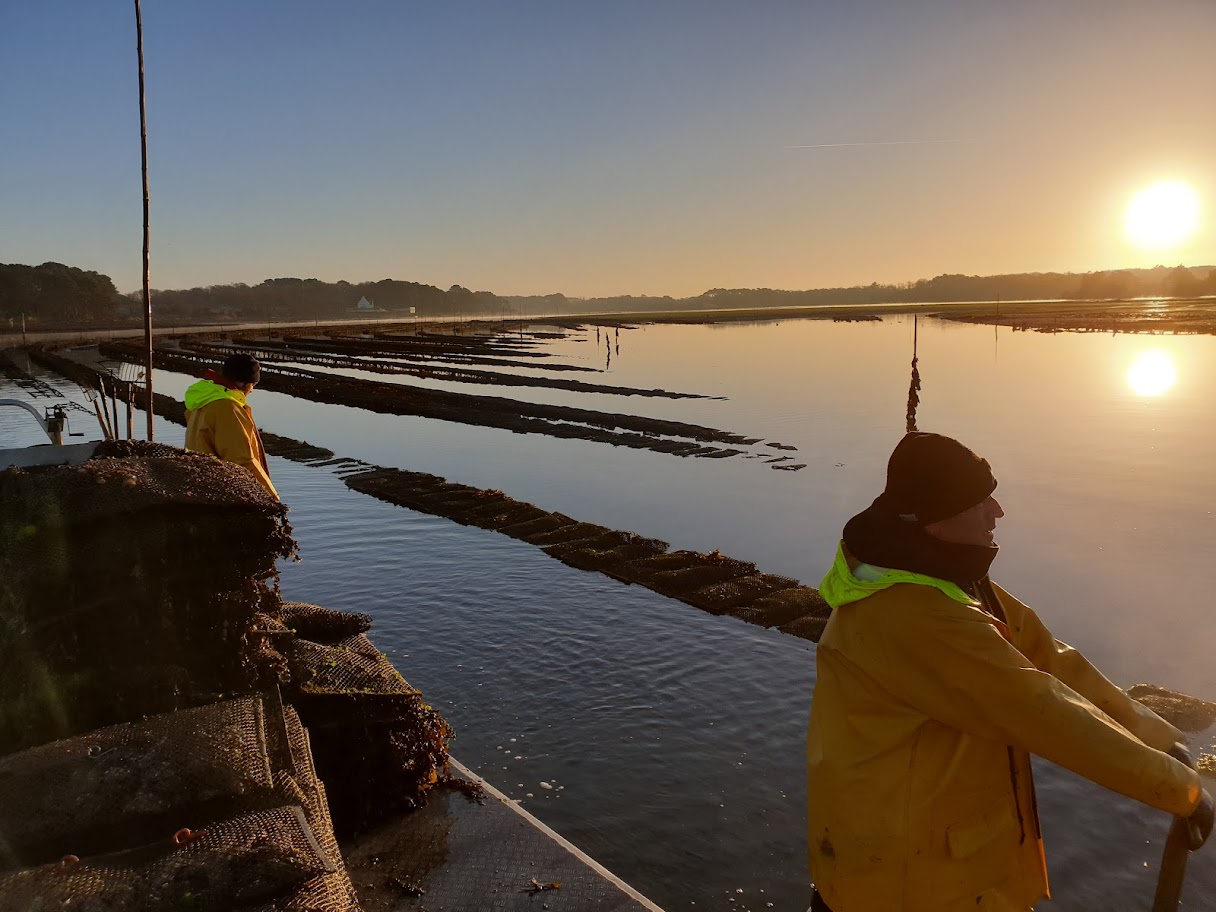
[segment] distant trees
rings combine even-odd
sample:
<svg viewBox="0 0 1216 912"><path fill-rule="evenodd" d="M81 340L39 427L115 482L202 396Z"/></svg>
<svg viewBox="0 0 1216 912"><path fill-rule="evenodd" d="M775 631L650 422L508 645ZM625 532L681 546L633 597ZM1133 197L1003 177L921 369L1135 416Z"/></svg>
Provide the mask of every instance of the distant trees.
<svg viewBox="0 0 1216 912"><path fill-rule="evenodd" d="M1026 273L984 276L945 274L908 283L867 285L794 291L764 288L738 289L713 288L695 297L676 299L668 297L621 297L584 299L570 302L572 310L590 312L615 310L644 312L657 310L828 306L894 303L921 303L981 301L1114 299L1158 295L1179 297L1216 294L1216 268L1156 267L1149 269L1127 270L1087 273Z"/></svg>
<svg viewBox="0 0 1216 912"><path fill-rule="evenodd" d="M153 293L154 308L163 318L182 320L236 322L324 320L350 316L360 298L365 297L374 302L378 310L407 316L412 306L417 315L426 317L471 316L497 312L502 299L486 291L473 292L456 284L446 291L434 286L392 279L355 283L344 281L329 283L310 278L283 277L268 279L255 286L242 284L220 285L182 290L158 290Z"/></svg>
<svg viewBox="0 0 1216 912"><path fill-rule="evenodd" d="M24 315L28 321L40 323L91 323L112 321L122 300L109 276L55 262L49 262L36 266L13 264L0 264L0 316L6 323L14 324Z"/></svg>
<svg viewBox="0 0 1216 912"><path fill-rule="evenodd" d="M667 296L622 296L578 299L559 294L504 297L454 284L446 290L421 283L392 279L362 282L324 282L314 278L271 277L256 285L240 283L153 292L153 307L157 321L170 323L311 321L350 317L361 296L375 302L378 311L407 316L411 307L419 317L476 317L506 312L559 313L849 305L893 303L1063 299L1114 299L1158 295L1181 297L1216 294L1216 268L1180 266L1084 273L1025 273L989 276L946 274L913 282L799 290L713 288L687 299ZM45 326L112 323L121 318L135 320L142 311L141 294L119 295L109 276L49 261L38 266L0 264L0 320L12 327L24 312L29 321Z"/></svg>

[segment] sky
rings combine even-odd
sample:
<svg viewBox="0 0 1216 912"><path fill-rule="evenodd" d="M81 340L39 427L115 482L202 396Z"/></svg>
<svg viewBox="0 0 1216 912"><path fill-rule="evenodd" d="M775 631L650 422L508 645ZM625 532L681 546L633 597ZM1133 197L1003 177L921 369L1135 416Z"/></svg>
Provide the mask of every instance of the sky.
<svg viewBox="0 0 1216 912"><path fill-rule="evenodd" d="M942 273L986 274L1216 263L1215 3L1210 0L829 0L445 0L441 3L406 0L143 0L154 288L182 288L290 276L355 282L392 278L506 294L693 295L714 287L809 288L912 281ZM60 262L109 274L122 292L141 286L142 210L134 4L128 0L0 0L0 263ZM1137 190L1160 180L1184 180L1200 199L1199 229L1174 248L1141 250L1124 235L1124 209Z"/></svg>

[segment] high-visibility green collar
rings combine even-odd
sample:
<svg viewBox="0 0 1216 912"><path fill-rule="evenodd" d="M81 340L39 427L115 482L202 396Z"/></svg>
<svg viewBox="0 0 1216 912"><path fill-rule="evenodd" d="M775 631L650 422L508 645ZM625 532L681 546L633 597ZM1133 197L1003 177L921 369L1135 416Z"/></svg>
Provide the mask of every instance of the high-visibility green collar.
<svg viewBox="0 0 1216 912"><path fill-rule="evenodd" d="M185 391L184 402L187 410L194 410L221 399L231 399L242 407L246 405L246 400L243 392L203 379L193 384Z"/></svg>
<svg viewBox="0 0 1216 912"><path fill-rule="evenodd" d="M876 579L860 579L852 573L842 542L838 546L835 562L820 584L819 590L821 595L833 609L845 604L860 600L882 590L901 583L929 586L937 589L952 599L964 605L979 606L980 602L969 595L955 583L915 572L886 568L872 568L879 573Z"/></svg>

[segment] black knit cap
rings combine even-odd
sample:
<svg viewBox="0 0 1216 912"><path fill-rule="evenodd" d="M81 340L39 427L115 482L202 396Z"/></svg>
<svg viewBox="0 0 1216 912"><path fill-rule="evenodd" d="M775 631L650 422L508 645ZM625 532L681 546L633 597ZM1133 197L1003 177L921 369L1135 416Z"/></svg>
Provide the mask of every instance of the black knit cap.
<svg viewBox="0 0 1216 912"><path fill-rule="evenodd" d="M247 354L240 353L229 356L224 362L222 372L224 377L236 383L258 383L260 376L260 365L256 358Z"/></svg>
<svg viewBox="0 0 1216 912"><path fill-rule="evenodd" d="M955 439L942 435L926 432L909 432L892 451L888 464L886 488L874 504L908 522L922 526L952 517L986 500L996 488L997 482L987 461Z"/></svg>

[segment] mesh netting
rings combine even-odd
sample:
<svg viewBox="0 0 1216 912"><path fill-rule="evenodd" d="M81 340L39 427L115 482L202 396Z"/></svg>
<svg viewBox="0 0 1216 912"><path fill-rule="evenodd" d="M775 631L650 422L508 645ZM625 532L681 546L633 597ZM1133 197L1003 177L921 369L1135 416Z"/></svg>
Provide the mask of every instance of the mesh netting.
<svg viewBox="0 0 1216 912"><path fill-rule="evenodd" d="M630 558L623 558L622 563L626 559L636 559L646 556L653 556L665 552L668 546L666 542L644 538L633 533L612 530L601 534L547 545L543 548L548 555L567 563L567 557L581 551L603 553L614 552L624 547L629 547L636 553Z"/></svg>
<svg viewBox="0 0 1216 912"><path fill-rule="evenodd" d="M663 572L682 570L690 566L696 566L696 557L700 556L693 552L678 551L629 561L615 568L614 575L621 579L648 586L651 579Z"/></svg>
<svg viewBox="0 0 1216 912"><path fill-rule="evenodd" d="M99 444L93 458L78 467L32 467L3 471L5 498L32 517L60 515L70 504L70 523L79 526L170 504L223 507L248 512L259 512L282 518L286 508L263 490L249 471L210 456L143 441L112 441Z"/></svg>
<svg viewBox="0 0 1216 912"><path fill-rule="evenodd" d="M614 531L607 528L593 523L575 523L571 525L565 525L546 532L537 532L516 536L529 543L543 547L579 541L587 541L600 538Z"/></svg>
<svg viewBox="0 0 1216 912"><path fill-rule="evenodd" d="M572 525L577 522L569 517L559 513L547 513L532 519L522 520L514 524L501 527L498 531L511 537L527 540L530 535L547 533L564 526Z"/></svg>
<svg viewBox="0 0 1216 912"><path fill-rule="evenodd" d="M648 583L649 587L663 594L683 598L693 591L737 578L747 572L731 566L703 564L658 573L652 576Z"/></svg>
<svg viewBox="0 0 1216 912"><path fill-rule="evenodd" d="M804 615L778 627L782 632L814 642L818 642L823 633L828 620L827 616L813 615Z"/></svg>
<svg viewBox="0 0 1216 912"><path fill-rule="evenodd" d="M202 454L194 453L172 445L142 440L127 440L117 439L100 442L93 454L93 459L108 458L169 458L187 455L191 458L206 457Z"/></svg>
<svg viewBox="0 0 1216 912"><path fill-rule="evenodd" d="M728 613L743 620L763 626L780 628L783 632L809 639L816 640L832 610L817 590L806 586L797 587L776 591L757 599L749 605L743 605L731 608Z"/></svg>
<svg viewBox="0 0 1216 912"><path fill-rule="evenodd" d="M345 868L334 832L325 790L314 768L308 736L295 711L289 707L285 711L286 730L292 753L297 759L297 771L294 777L276 776L284 793L294 791L297 801L303 809L322 852L335 863L335 870L309 880L293 891L260 908L259 912L359 912L357 897Z"/></svg>
<svg viewBox="0 0 1216 912"><path fill-rule="evenodd" d="M15 859L30 865L67 853L90 854L151 840L158 831L177 829L186 817L197 822L203 813L216 817L216 805L226 805L229 814L245 809L255 796L268 797L273 786L262 701L259 697L246 697L105 728L30 749L0 759L0 833Z"/></svg>
<svg viewBox="0 0 1216 912"><path fill-rule="evenodd" d="M299 637L319 643L331 644L352 635L366 632L371 627L371 617L365 614L339 611L299 602L283 602L279 616L282 624L294 631Z"/></svg>
<svg viewBox="0 0 1216 912"><path fill-rule="evenodd" d="M263 902L335 869L314 837L303 811L296 807L281 807L213 824L188 836L185 845L177 845L167 837L152 846L76 861L68 859L34 868L0 874L0 908L22 910L70 908L75 910L137 912L172 909L189 909L193 912L219 912Z"/></svg>
<svg viewBox="0 0 1216 912"><path fill-rule="evenodd" d="M472 525L493 530L499 530L531 521L547 515L545 511L526 503L511 501L491 505L467 514L462 521Z"/></svg>
<svg viewBox="0 0 1216 912"><path fill-rule="evenodd" d="M412 688L388 660L361 633L333 645L318 644L302 639L294 639L285 648L294 686L304 693L337 694L355 694L359 693L415 695L419 692Z"/></svg>
<svg viewBox="0 0 1216 912"><path fill-rule="evenodd" d="M609 539L606 548L595 543L579 542L566 546L551 546L546 552L567 564L585 570L596 570L612 575L615 569L633 561L662 554L668 545L664 542L637 537L633 542L612 544Z"/></svg>
<svg viewBox="0 0 1216 912"><path fill-rule="evenodd" d="M107 724L211 700L212 694L254 689L274 681L274 672L263 669L246 636L256 611L278 607L272 584L276 558L294 552L282 505L270 499L242 468L207 457L141 441L104 443L97 456L77 468L45 467L0 472L0 681L0 755Z"/></svg>
<svg viewBox="0 0 1216 912"><path fill-rule="evenodd" d="M682 595L683 600L697 607L715 614L725 613L737 607L750 605L759 599L779 591L792 589L800 585L798 581L790 578L766 574L752 574L716 583Z"/></svg>
<svg viewBox="0 0 1216 912"><path fill-rule="evenodd" d="M334 824L340 832L353 833L366 828L393 812L421 804L447 762L447 745L453 734L449 726L363 634L355 634L330 646L297 639L283 646L291 672L292 701L309 730L314 759L321 776L329 785Z"/></svg>

